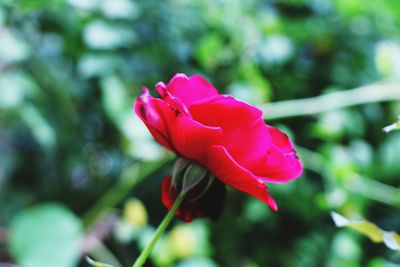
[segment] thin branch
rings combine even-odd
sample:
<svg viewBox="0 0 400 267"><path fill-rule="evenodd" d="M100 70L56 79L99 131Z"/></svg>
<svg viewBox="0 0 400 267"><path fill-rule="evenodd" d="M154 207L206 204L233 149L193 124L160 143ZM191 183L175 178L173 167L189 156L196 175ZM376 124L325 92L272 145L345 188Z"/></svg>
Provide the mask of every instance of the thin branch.
<svg viewBox="0 0 400 267"><path fill-rule="evenodd" d="M295 100L282 101L265 104L261 108L264 112L264 116L266 120L278 119L298 116L313 115L324 112L362 104L385 101L400 100L400 83L381 83L379 84L374 84L360 87L353 89L325 94L320 96Z"/></svg>

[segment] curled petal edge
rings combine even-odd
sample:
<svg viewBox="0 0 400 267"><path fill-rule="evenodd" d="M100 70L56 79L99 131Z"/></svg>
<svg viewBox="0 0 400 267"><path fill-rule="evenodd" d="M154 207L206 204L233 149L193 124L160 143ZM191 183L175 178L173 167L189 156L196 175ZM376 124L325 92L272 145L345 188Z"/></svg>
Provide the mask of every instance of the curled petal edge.
<svg viewBox="0 0 400 267"><path fill-rule="evenodd" d="M189 106L202 100L215 96L220 94L218 92L206 79L199 75L194 75L189 77L182 73L178 73L173 77L167 85L161 82L157 84L156 89L160 94L164 98L169 98L168 94L173 97L180 100L180 102L184 104L184 106Z"/></svg>
<svg viewBox="0 0 400 267"><path fill-rule="evenodd" d="M145 87L143 92L135 104L135 112L145 124L155 139L166 148L181 156L198 161L203 161L206 156L206 148L219 142L222 137L222 129L218 127L212 127L206 126L194 120L189 114L183 113L176 109L166 101L152 97Z"/></svg>

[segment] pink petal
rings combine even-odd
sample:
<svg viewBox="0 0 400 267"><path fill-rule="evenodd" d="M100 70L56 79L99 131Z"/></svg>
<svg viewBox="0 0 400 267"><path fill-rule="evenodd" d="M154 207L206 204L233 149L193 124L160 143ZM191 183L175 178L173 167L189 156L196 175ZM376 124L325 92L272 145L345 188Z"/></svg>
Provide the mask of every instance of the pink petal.
<svg viewBox="0 0 400 267"><path fill-rule="evenodd" d="M157 141L163 146L179 155L193 160L202 161L206 155L207 147L218 142L222 135L222 130L217 127L211 127L205 126L195 121L190 116L175 109L166 102L160 99L153 98L146 88L135 104L135 113L141 118Z"/></svg>
<svg viewBox="0 0 400 267"><path fill-rule="evenodd" d="M264 160L264 162L261 161L253 170L255 174L259 175L261 180L269 182L280 183L287 182L301 176L303 169L302 164L295 151L294 146L288 136L279 130L273 127L269 127L270 134L273 145L269 152L268 156Z"/></svg>
<svg viewBox="0 0 400 267"><path fill-rule="evenodd" d="M195 121L189 116L181 114L183 115L177 117L174 129L171 133L172 141L178 152L178 154L192 160L203 162L207 156L207 148L212 145L221 142L219 141L222 137L222 129L217 127L211 127L205 126Z"/></svg>
<svg viewBox="0 0 400 267"><path fill-rule="evenodd" d="M302 167L291 142L283 133L276 129L267 125L263 120L261 110L229 96L220 96L212 98L208 101L193 105L189 109L194 119L207 126L220 126L223 130L223 140L221 144L239 164L250 171L256 176L260 176L260 179L272 182L286 182L298 177L302 171Z"/></svg>
<svg viewBox="0 0 400 267"><path fill-rule="evenodd" d="M159 100L152 97L149 93L147 88L142 88L142 94L137 100L134 104L134 108L135 112L139 117L145 124L157 142L159 143L167 149L173 151L173 146L170 139L168 129L168 125L166 124L166 120L164 116L171 117L171 114L164 114L160 111L159 106ZM172 113L172 110L166 110L165 113Z"/></svg>
<svg viewBox="0 0 400 267"><path fill-rule="evenodd" d="M178 98L174 96L166 89L166 85L162 82L158 82L160 83L156 84L156 89L162 97L164 101L165 101L174 108L179 111L183 113L189 114L189 112L185 104Z"/></svg>
<svg viewBox="0 0 400 267"><path fill-rule="evenodd" d="M188 77L184 74L176 74L167 85L161 82L156 85L157 90L163 98L168 98L168 95L170 95L181 100L184 105L189 106L195 103L212 97L218 95L218 91L205 79L199 75L195 75Z"/></svg>
<svg viewBox="0 0 400 267"><path fill-rule="evenodd" d="M258 180L250 171L244 168L237 163L227 151L224 147L220 146L212 146L209 151L209 155L208 159L207 166L211 172L216 177L221 181L226 184L236 189L246 193L259 199L267 204L273 211L277 211L278 208L276 203L273 199L268 193L266 185Z"/></svg>

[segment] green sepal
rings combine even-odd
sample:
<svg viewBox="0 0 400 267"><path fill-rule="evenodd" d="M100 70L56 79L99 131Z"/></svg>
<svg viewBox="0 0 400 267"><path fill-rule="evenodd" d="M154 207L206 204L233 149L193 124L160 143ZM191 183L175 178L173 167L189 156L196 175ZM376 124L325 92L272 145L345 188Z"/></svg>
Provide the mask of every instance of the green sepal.
<svg viewBox="0 0 400 267"><path fill-rule="evenodd" d="M188 167L191 162L187 159L183 158L178 158L175 163L173 167L172 174L172 186L178 191L180 191L184 173L185 173L185 169Z"/></svg>
<svg viewBox="0 0 400 267"><path fill-rule="evenodd" d="M186 170L183 176L182 190L181 192L185 194L198 185L203 181L203 179L207 178L208 170L199 165L195 163L191 163L186 169Z"/></svg>

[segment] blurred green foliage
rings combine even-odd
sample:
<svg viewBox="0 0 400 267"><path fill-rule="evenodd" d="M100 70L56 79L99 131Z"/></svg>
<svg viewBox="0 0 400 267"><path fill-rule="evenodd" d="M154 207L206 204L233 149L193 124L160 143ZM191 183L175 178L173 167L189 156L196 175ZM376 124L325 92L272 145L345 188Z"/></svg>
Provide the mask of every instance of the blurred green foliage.
<svg viewBox="0 0 400 267"><path fill-rule="evenodd" d="M141 0L0 0L0 265L16 261L24 266L75 266L77 248L84 254L116 266L130 266L165 214L159 195L161 177L171 172L173 156L157 145L132 111L132 104L143 84L152 89L157 81L167 81L177 72L204 74L221 92L229 93L258 106L267 102L317 96L326 92L340 91L379 81L400 81L400 2L392 0L277 0L273 1L207 0ZM330 211L335 210L347 217L366 218L386 231L400 231L400 164L400 134L398 130L385 134L381 129L392 123L400 112L399 101L371 103L311 116L266 121L290 132L298 147L306 168L302 178L287 184L269 186L281 210L274 215L260 202L236 191L230 191L224 214L218 224L203 219L187 226L176 221L155 250L147 266L205 267L210 266L270 266L389 267L400 265L400 254L347 229L336 228L330 217ZM39 256L46 262L41 265L32 265ZM78 266L88 266L82 256ZM132 206L131 197L141 200ZM51 252L51 248L64 251L59 254ZM86 225L85 233L81 232L80 225ZM39 242L37 231L44 233Z"/></svg>
<svg viewBox="0 0 400 267"><path fill-rule="evenodd" d="M76 216L62 206L51 204L47 204L28 209L21 213L13 219L9 234L11 237L9 242L11 251L13 251L17 261L23 266L40 267L50 267L55 266L66 267L75 266L80 256L81 228L81 222Z"/></svg>

